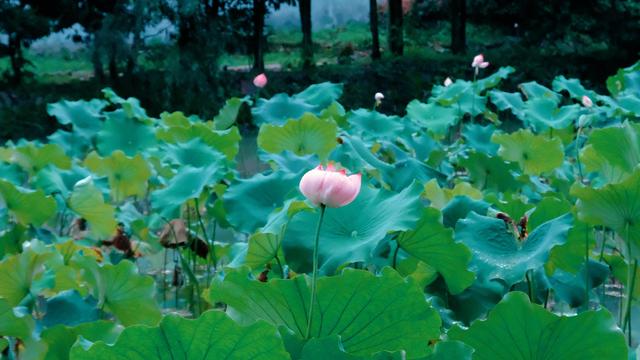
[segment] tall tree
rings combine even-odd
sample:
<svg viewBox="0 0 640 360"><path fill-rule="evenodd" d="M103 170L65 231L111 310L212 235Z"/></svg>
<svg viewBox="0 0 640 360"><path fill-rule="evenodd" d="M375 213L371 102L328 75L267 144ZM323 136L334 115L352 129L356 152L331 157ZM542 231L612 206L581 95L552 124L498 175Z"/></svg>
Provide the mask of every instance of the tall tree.
<svg viewBox="0 0 640 360"><path fill-rule="evenodd" d="M300 14L301 26L303 36L302 41L302 53L303 67L307 68L313 65L313 54L312 31L311 6L311 0L299 0L299 10Z"/></svg>
<svg viewBox="0 0 640 360"><path fill-rule="evenodd" d="M369 0L370 14L369 12L370 29L372 37L372 51L371 55L373 59L378 59L381 57L379 40L378 21L378 11L377 0Z"/></svg>
<svg viewBox="0 0 640 360"><path fill-rule="evenodd" d="M403 55L403 13L402 0L388 0L389 10L389 34L388 39L389 43L389 47L391 51L394 55Z"/></svg>
<svg viewBox="0 0 640 360"><path fill-rule="evenodd" d="M264 72L264 35L263 35L266 11L266 7L265 0L253 0L253 17L254 21L253 44L253 54L254 60L252 68L258 72Z"/></svg>
<svg viewBox="0 0 640 360"><path fill-rule="evenodd" d="M459 54L464 52L466 48L466 0L451 0L451 49L453 53Z"/></svg>

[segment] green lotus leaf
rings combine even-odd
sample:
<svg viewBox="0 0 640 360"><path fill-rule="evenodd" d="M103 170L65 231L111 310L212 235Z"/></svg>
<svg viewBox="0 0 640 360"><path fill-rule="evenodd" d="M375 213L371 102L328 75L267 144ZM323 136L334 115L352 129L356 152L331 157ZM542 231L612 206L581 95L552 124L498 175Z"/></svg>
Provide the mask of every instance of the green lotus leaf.
<svg viewBox="0 0 640 360"><path fill-rule="evenodd" d="M331 119L342 128L348 127L347 117L346 116L346 112L343 106L337 102L334 101L333 103L320 112L319 117L325 119Z"/></svg>
<svg viewBox="0 0 640 360"><path fill-rule="evenodd" d="M52 327L56 325L63 324L69 326L91 322L99 319L99 310L96 306L97 302L93 297L83 297L75 290L65 290L51 297L46 300L46 312L42 320L42 324L46 327Z"/></svg>
<svg viewBox="0 0 640 360"><path fill-rule="evenodd" d="M483 112L486 105L486 97L480 96L479 93L483 89L469 81L457 80L455 83L449 86L436 86L433 90L433 96L429 102L435 104L445 107L449 107L456 110L456 113L461 116L466 113L468 113L474 116Z"/></svg>
<svg viewBox="0 0 640 360"><path fill-rule="evenodd" d="M422 207L419 196L423 186L415 183L398 193L371 188L364 183L360 193L352 203L340 208L330 208L326 210L320 234L319 259L320 271L326 274L332 274L341 266L349 263L365 261L370 259L373 251L389 232L413 229L420 216ZM310 272L313 244L313 237L311 231L317 227L319 212L300 212L289 223L284 237L283 246L288 264L295 272Z"/></svg>
<svg viewBox="0 0 640 360"><path fill-rule="evenodd" d="M322 159L326 159L328 155L336 146L337 126L333 120L329 119L322 119L310 113L306 113L298 120L289 120L282 126L267 124L261 126L260 131L257 138L258 146L264 150L271 153L279 153L288 150L299 156L311 154L316 154Z"/></svg>
<svg viewBox="0 0 640 360"><path fill-rule="evenodd" d="M620 108L629 113L634 117L640 116L640 98L636 95L624 95L616 98L618 104Z"/></svg>
<svg viewBox="0 0 640 360"><path fill-rule="evenodd" d="M486 196L485 200L493 204L493 206L499 211L508 214L514 221L518 221L528 213L532 209L536 206L532 203L530 203L526 197L520 193L504 193L501 198L497 197L495 193L493 193Z"/></svg>
<svg viewBox="0 0 640 360"><path fill-rule="evenodd" d="M28 179L28 175L18 165L0 162L0 178L7 180L15 184L22 184L26 183ZM2 150L0 147L0 153Z"/></svg>
<svg viewBox="0 0 640 360"><path fill-rule="evenodd" d="M477 124L469 124L464 126L462 133L466 143L472 148L479 152L482 152L491 156L496 155L499 147L497 144L491 142L491 138L496 129L495 126L491 125L484 126Z"/></svg>
<svg viewBox="0 0 640 360"><path fill-rule="evenodd" d="M440 336L440 319L437 313L425 300L422 291L415 284L406 282L400 275L390 268L384 268L381 275L377 276L367 271L347 269L340 275L318 278L316 308L310 333L312 338L321 338L339 335L345 351L355 356L369 356L377 352L405 350L408 359L417 358L430 352L426 342ZM284 326L299 337L305 336L308 313L307 308L310 297L310 277L298 276L290 280L275 279L265 283L249 279L246 270L228 272L224 280L214 282L210 294L211 301L220 301L228 305L236 319L249 322L261 319L269 322L276 326Z"/></svg>
<svg viewBox="0 0 640 360"><path fill-rule="evenodd" d="M596 241L593 227L579 220L575 220L574 224L568 234L566 243L556 246L551 250L549 258L545 266L546 274L551 275L557 270L562 270L569 273L574 274L579 272L585 261L586 246L590 247L588 250L591 257Z"/></svg>
<svg viewBox="0 0 640 360"><path fill-rule="evenodd" d="M463 342L451 340L447 340L438 342L434 347L434 352L426 358L429 360L448 360L452 359L461 360L471 360L474 349L468 345L464 344Z"/></svg>
<svg viewBox="0 0 640 360"><path fill-rule="evenodd" d="M157 324L161 317L161 312L154 298L155 294L155 283L152 277L139 274L136 265L127 260L120 261L117 265L105 264L101 266L97 264L95 260L85 256L74 259L75 266L84 270L84 279L91 287L90 294L98 300L97 307L110 312L125 326L140 324L152 326Z"/></svg>
<svg viewBox="0 0 640 360"><path fill-rule="evenodd" d="M117 95L111 88L106 88L102 90L103 96L110 102L121 107L127 117L136 119L143 120L147 119L146 111L141 107L138 99L130 97L125 99Z"/></svg>
<svg viewBox="0 0 640 360"><path fill-rule="evenodd" d="M37 281L42 278L44 272L43 265L49 259L54 256L51 252L47 252L39 253L34 250L30 249L19 254L13 255L4 259L0 263L0 298L4 298L10 307L16 306L24 300L33 300L33 296L38 295L40 286ZM32 299L24 299L29 296Z"/></svg>
<svg viewBox="0 0 640 360"><path fill-rule="evenodd" d="M31 337L31 333L35 328L35 322L30 314L23 314L22 316L18 316L7 299L0 298L0 334L3 336L10 336L25 340Z"/></svg>
<svg viewBox="0 0 640 360"><path fill-rule="evenodd" d="M234 98L227 99L224 106L220 109L219 114L215 116L214 121L214 126L216 130L225 130L231 127L237 120L243 105L247 104L245 100L240 98L232 97Z"/></svg>
<svg viewBox="0 0 640 360"><path fill-rule="evenodd" d="M103 128L97 135L97 145L98 153L102 156L108 156L116 150L120 150L128 156L134 156L136 154L156 145L155 134L151 126L134 118L128 116L124 110L116 110L116 111L105 113L107 117Z"/></svg>
<svg viewBox="0 0 640 360"><path fill-rule="evenodd" d="M405 125L400 117L396 116L388 116L379 112L365 109L358 109L347 113L347 122L351 125L354 132L361 135L364 139L371 140L379 140L380 138L392 140L392 141L396 139L404 129Z"/></svg>
<svg viewBox="0 0 640 360"><path fill-rule="evenodd" d="M42 190L31 190L16 186L7 181L0 179L0 197L4 202L10 213L14 215L18 222L24 225L32 224L35 226L40 226L55 215L57 207L56 202L51 196L47 196Z"/></svg>
<svg viewBox="0 0 640 360"><path fill-rule="evenodd" d="M611 268L613 276L620 281L621 284L626 287L628 286L628 268L629 266L623 257L619 255L615 254L607 254L603 257L609 267ZM635 285L632 291L632 296L636 301L640 299L640 283L636 280ZM636 269L636 279L640 276L640 267Z"/></svg>
<svg viewBox="0 0 640 360"><path fill-rule="evenodd" d="M562 98L561 95L544 86L541 85L534 81L531 82L523 83L518 86L528 100L531 100L537 98L544 98L553 100L557 105Z"/></svg>
<svg viewBox="0 0 640 360"><path fill-rule="evenodd" d="M576 104L559 107L554 100L547 98L535 98L526 102L525 122L534 128L538 132L542 132L550 128L555 129L562 129L567 127L571 124L576 121L581 112L581 106Z"/></svg>
<svg viewBox="0 0 640 360"><path fill-rule="evenodd" d="M568 201L551 195L547 195L535 205L535 210L530 215L528 219L527 227L529 231L533 230L545 222L570 212L572 207ZM578 225L574 224L574 228Z"/></svg>
<svg viewBox="0 0 640 360"><path fill-rule="evenodd" d="M486 90L495 87L499 85L501 81L507 78L511 74L515 72L515 68L509 66L504 67L500 67L497 71L490 75L484 78L477 80L477 86L480 91Z"/></svg>
<svg viewBox="0 0 640 360"><path fill-rule="evenodd" d="M406 111L409 118L416 123L437 135L444 135L450 127L458 123L461 117L460 111L453 107L446 107L440 106L434 103L424 104L417 100L413 100L408 105Z"/></svg>
<svg viewBox="0 0 640 360"><path fill-rule="evenodd" d="M636 63L626 68L619 69L615 75L608 78L606 83L607 87L611 94L617 96L622 93L640 94L640 70L640 63Z"/></svg>
<svg viewBox="0 0 640 360"><path fill-rule="evenodd" d="M174 217L183 203L190 199L198 198L206 186L215 184L227 173L223 171L217 166L219 165L215 163L205 168L196 168L189 166L184 167L172 178L168 182L164 188L151 192L151 202L154 209L158 209L166 217Z"/></svg>
<svg viewBox="0 0 640 360"><path fill-rule="evenodd" d="M564 159L563 146L561 140L557 137L550 139L544 136L538 135L534 135L530 130L522 129L511 134L497 133L493 135L492 141L500 145L499 155L507 161L517 162L523 170L525 174L534 175L539 175L543 173L549 172L561 166Z"/></svg>
<svg viewBox="0 0 640 360"><path fill-rule="evenodd" d="M474 273L466 270L471 260L471 253L465 245L454 242L452 230L443 226L441 222L441 213L436 209L426 207L414 229L403 233L397 239L401 248L411 255L437 270L444 278L448 288L452 294L458 294L471 285L475 278Z"/></svg>
<svg viewBox="0 0 640 360"><path fill-rule="evenodd" d="M51 167L47 167L39 171L33 179L33 185L45 191L46 194L60 193L64 198L68 197L76 183L90 175L90 172L84 168L74 164L70 170L62 170Z"/></svg>
<svg viewBox="0 0 640 360"><path fill-rule="evenodd" d="M251 178L247 179L242 179L237 182L232 184L225 193L223 197L224 206L227 213L227 220L237 229L244 232L250 233L265 225L268 217L271 212L282 205L287 195L297 191L298 185L301 175L279 171L268 175L258 174Z"/></svg>
<svg viewBox="0 0 640 360"><path fill-rule="evenodd" d="M95 360L119 359L126 360L170 359L180 358L193 360L204 359L210 360L221 359L239 360L252 359L258 360L289 359L289 354L285 351L283 343L275 328L263 322L259 322L245 327L238 325L225 314L218 311L207 311L198 318L193 320L171 314L164 317L157 327L135 326L127 328L121 333L114 345L108 345L102 341L98 341L85 350L78 344L74 345L71 351L71 359L76 360L88 359Z"/></svg>
<svg viewBox="0 0 640 360"><path fill-rule="evenodd" d="M604 309L584 312L576 316L558 316L545 310L542 306L530 303L526 295L520 292L511 292L493 309L486 320L474 322L467 331L455 326L447 333L450 339L461 341L474 348L473 358L481 360L542 359L554 360L575 359L589 360L612 359L627 360L627 349L622 332L617 327L610 313Z"/></svg>
<svg viewBox="0 0 640 360"><path fill-rule="evenodd" d="M45 360L65 360L69 359L71 349L75 342L80 338L92 342L103 341L107 343L114 343L117 339L122 330L122 327L112 322L102 320L81 324L71 327L60 325L46 329L41 333L42 341L47 344Z"/></svg>
<svg viewBox="0 0 640 360"><path fill-rule="evenodd" d="M563 91L567 91L572 98L579 101L581 100L583 96L587 96L594 100L599 96L594 92L584 88L579 79L568 79L562 75L560 75L555 77L552 83L552 87L554 91L559 92Z"/></svg>
<svg viewBox="0 0 640 360"><path fill-rule="evenodd" d="M55 117L60 124L65 125L71 124L73 133L77 135L80 139L84 138L88 139L95 135L103 126L103 118L101 111L106 107L107 102L98 99L94 99L90 101L78 100L80 101L72 101L64 100L47 105L47 113L51 116Z"/></svg>
<svg viewBox="0 0 640 360"><path fill-rule="evenodd" d="M311 85L301 92L292 96L296 99L299 99L316 107L315 111L318 112L328 107L343 95L343 85L338 83L325 82Z"/></svg>
<svg viewBox="0 0 640 360"><path fill-rule="evenodd" d="M472 212L468 217L457 222L455 234L455 239L467 245L471 250L473 257L471 270L476 272L477 276L483 280L501 279L509 286L523 279L526 271L544 266L548 258L550 250L555 246L566 242L567 233L573 224L571 213L564 215L544 223L530 233L526 239L521 242L517 241L503 220L485 216Z"/></svg>
<svg viewBox="0 0 640 360"><path fill-rule="evenodd" d="M3 229L0 233L0 260L9 255L16 254L20 252L22 248L22 243L28 240L30 236L25 226L18 224L14 224L14 225Z"/></svg>
<svg viewBox="0 0 640 360"><path fill-rule="evenodd" d="M480 200L483 197L482 192L472 186L468 183L462 182L455 185L453 189L441 188L436 179L432 179L425 184L423 196L430 201L430 206L437 209L442 209L454 198L458 196L467 196L472 199Z"/></svg>
<svg viewBox="0 0 640 360"><path fill-rule="evenodd" d="M228 160L232 160L239 153L239 144L241 137L238 128L234 126L225 130L215 130L212 122L197 122L193 123L184 117L186 123L169 122L167 127L157 129L156 133L156 137L160 140L170 143L186 143L195 139L199 139L216 150L226 155Z"/></svg>
<svg viewBox="0 0 640 360"><path fill-rule="evenodd" d="M151 170L149 165L139 153L133 157L129 157L119 150L115 150L110 156L102 158L95 152L91 152L84 161L84 165L93 172L98 175L108 177L111 196L114 201L119 203L130 196L134 196L142 198L146 195L147 189L147 183L151 175Z"/></svg>
<svg viewBox="0 0 640 360"><path fill-rule="evenodd" d="M180 166L190 166L196 168L204 168L215 164L218 167L223 167L225 163L226 159L225 155L208 145L199 138L193 138L195 139L183 143L169 144L161 150L165 156L165 161Z"/></svg>
<svg viewBox="0 0 640 360"><path fill-rule="evenodd" d="M629 174L637 167L640 162L640 124L634 124L626 122L620 126L616 126L598 129L593 130L588 139L587 144L592 146L594 151L608 163L612 167L621 169Z"/></svg>
<svg viewBox="0 0 640 360"><path fill-rule="evenodd" d="M91 146L90 138L80 137L73 133L59 129L52 134L47 137L49 143L59 146L64 150L65 154L71 157L82 157Z"/></svg>
<svg viewBox="0 0 640 360"><path fill-rule="evenodd" d="M475 200L465 195L455 197L442 209L443 219L443 226L450 228L454 228L459 220L467 217L470 212L474 212L485 216L490 206L490 204L482 200Z"/></svg>
<svg viewBox="0 0 640 360"><path fill-rule="evenodd" d="M53 144L37 145L33 143L27 143L27 144L14 148L10 161L19 165L24 170L31 175L36 173L40 170L50 165L56 166L61 169L69 169L71 166L71 160L65 153L61 146Z"/></svg>
<svg viewBox="0 0 640 360"><path fill-rule="evenodd" d="M519 189L520 185L516 180L513 174L517 170L517 166L513 163L505 162L501 157L495 156L490 156L486 154L478 152L472 152L467 154L467 158L460 158L459 164L468 170L471 183L477 188L492 190L502 192Z"/></svg>
<svg viewBox="0 0 640 360"><path fill-rule="evenodd" d="M572 187L571 194L577 198L576 206L579 219L591 225L604 225L616 231L619 236L631 245L633 254L628 254L636 257L640 256L640 210L640 169L636 169L626 180L616 184L610 184L598 189L577 185Z"/></svg>
<svg viewBox="0 0 640 360"><path fill-rule="evenodd" d="M586 302L585 291L585 279L588 279L588 285L589 291L600 286L607 280L610 275L609 265L591 260L589 262L587 269L585 269L583 258L583 262L576 273L567 272L561 269L557 269L548 279L554 293L554 300L564 302L575 308L582 306ZM588 271L588 277L585 272Z"/></svg>
<svg viewBox="0 0 640 360"><path fill-rule="evenodd" d="M492 90L488 93L491 100L498 110L503 111L510 110L519 120L524 120L526 106L524 102L520 93L511 93L505 92L498 90Z"/></svg>
<svg viewBox="0 0 640 360"><path fill-rule="evenodd" d="M115 211L112 205L105 203L102 191L96 187L91 181L76 184L68 202L69 208L75 212L81 217L86 219L94 236L98 238L108 238L113 234L117 226L114 215Z"/></svg>

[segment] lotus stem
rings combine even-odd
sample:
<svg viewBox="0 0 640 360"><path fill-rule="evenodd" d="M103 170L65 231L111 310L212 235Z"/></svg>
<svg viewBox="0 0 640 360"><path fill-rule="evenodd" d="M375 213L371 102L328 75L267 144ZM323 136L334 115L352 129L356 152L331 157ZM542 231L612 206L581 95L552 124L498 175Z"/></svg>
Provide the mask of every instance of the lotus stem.
<svg viewBox="0 0 640 360"><path fill-rule="evenodd" d="M318 261L318 255L319 241L320 231L323 220L326 207L324 204L320 204L320 215L316 231L314 243L313 254L313 260L312 283L311 296L310 301L308 319L307 327L305 337L305 339L309 339L310 337L311 328L313 315L314 304L316 300L317 283Z"/></svg>
<svg viewBox="0 0 640 360"><path fill-rule="evenodd" d="M628 342L630 347L632 343L632 334L631 313L633 292L635 285L638 262L637 260L633 260L633 266L632 264L631 247L631 243L629 239L629 222L625 226L626 237L625 239L627 247L627 254L628 259L626 292L624 314L622 324L622 330L627 330Z"/></svg>
<svg viewBox="0 0 640 360"><path fill-rule="evenodd" d="M588 234L589 228L585 226L585 309L589 311L589 256L589 239Z"/></svg>

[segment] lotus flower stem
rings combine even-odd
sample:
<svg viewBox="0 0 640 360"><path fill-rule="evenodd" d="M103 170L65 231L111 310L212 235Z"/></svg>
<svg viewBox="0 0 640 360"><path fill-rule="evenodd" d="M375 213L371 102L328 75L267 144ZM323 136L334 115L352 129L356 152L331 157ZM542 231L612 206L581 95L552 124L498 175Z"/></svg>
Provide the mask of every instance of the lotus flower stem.
<svg viewBox="0 0 640 360"><path fill-rule="evenodd" d="M583 176L581 163L580 158L580 150L579 141L582 130L582 127L579 127L577 132L576 139L576 164L578 168L580 184L581 183L582 185L584 177Z"/></svg>
<svg viewBox="0 0 640 360"><path fill-rule="evenodd" d="M396 269L397 263L397 258L400 247L399 243L396 242L396 247L394 251L392 265L393 268Z"/></svg>
<svg viewBox="0 0 640 360"><path fill-rule="evenodd" d="M632 266L631 243L629 236L629 222L625 226L626 237L625 239L627 247L627 252L626 256L628 257L627 278L625 304L622 326L623 331L627 329L628 343L631 347L632 341L631 311L633 291L635 287L636 276L638 263L638 260L633 260L633 266Z"/></svg>
<svg viewBox="0 0 640 360"><path fill-rule="evenodd" d="M316 298L317 283L318 261L318 255L319 241L320 231L323 220L326 207L324 204L320 204L320 215L316 231L314 243L313 254L313 260L312 283L311 296L310 301L308 319L307 329L306 330L305 339L310 339L310 334L312 322L314 305Z"/></svg>
<svg viewBox="0 0 640 360"><path fill-rule="evenodd" d="M589 239L588 234L589 228L585 226L585 309L589 311L589 256Z"/></svg>

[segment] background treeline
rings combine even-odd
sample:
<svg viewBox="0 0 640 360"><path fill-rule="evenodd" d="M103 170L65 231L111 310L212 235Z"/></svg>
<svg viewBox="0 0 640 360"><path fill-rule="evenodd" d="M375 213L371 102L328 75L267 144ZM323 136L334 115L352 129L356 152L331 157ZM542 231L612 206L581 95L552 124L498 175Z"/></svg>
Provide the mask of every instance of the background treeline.
<svg viewBox="0 0 640 360"><path fill-rule="evenodd" d="M605 77L636 61L640 50L640 2L633 0L561 0L545 1L523 0L414 0L368 0L368 6L356 8L367 13L368 23L354 23L322 30L311 19L316 0L0 0L0 69L3 73L0 85L0 139L44 136L55 129L55 123L46 113L46 103L65 98L93 98L107 85L124 95L137 97L153 114L165 110L180 110L207 118L213 117L226 98L253 92L250 80L256 73L266 71L270 80L265 96L280 92L297 92L312 83L328 80L345 84L344 104L348 107L372 106L374 91L382 91L387 95L382 110L401 113L410 99L424 98L429 90L425 84L442 81L446 77L471 77L470 56L481 51L494 66L512 65L519 71L511 79L514 85L525 79L535 79L543 84L559 74L580 78L595 89L603 89ZM79 23L84 30L69 36L84 49L76 53L57 55L37 55L29 48L33 41ZM288 29L265 26L266 16L284 6L297 6L298 28ZM159 32L167 33L167 42L150 39Z"/></svg>

